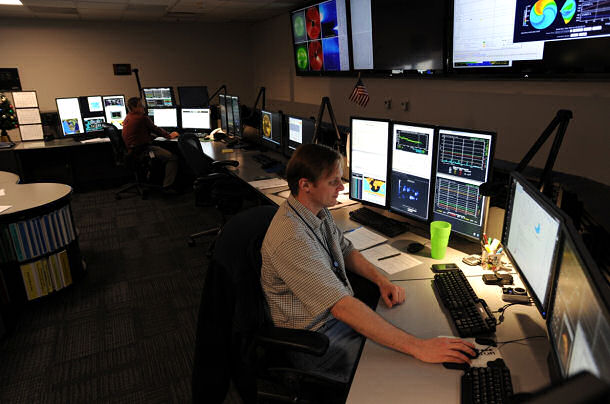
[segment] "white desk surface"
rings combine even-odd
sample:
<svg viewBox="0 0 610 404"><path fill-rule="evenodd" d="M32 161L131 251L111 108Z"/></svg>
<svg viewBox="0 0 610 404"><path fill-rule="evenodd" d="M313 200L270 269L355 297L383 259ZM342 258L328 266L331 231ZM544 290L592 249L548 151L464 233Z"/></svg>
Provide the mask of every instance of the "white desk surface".
<svg viewBox="0 0 610 404"><path fill-rule="evenodd" d="M24 211L54 202L68 195L72 192L72 188L66 184L48 183L33 183L31 184L2 184L0 187L4 189L4 195L0 197L0 206L10 206L12 207L0 213L0 215L6 215Z"/></svg>
<svg viewBox="0 0 610 404"><path fill-rule="evenodd" d="M347 403L402 402L427 403L459 403L461 399L460 382L462 371L445 369L441 364L430 364L421 362L414 358L384 347L370 340L367 340L360 358L348 397ZM440 302L437 299L431 280L413 280L395 282L406 289L406 301L401 305L389 310L381 301L376 312L393 324L418 337L426 338L455 335ZM551 382L545 360L550 349L547 338L535 338L501 346L500 350L505 362L510 369L515 392L530 392L546 386ZM516 305L507 309L504 322L497 326L496 337L499 342L547 334L544 321L534 306ZM506 303L501 300L501 289L496 286L486 286L479 276L468 279L480 298L484 298L493 312Z"/></svg>
<svg viewBox="0 0 610 404"><path fill-rule="evenodd" d="M16 174L12 173L13 172L0 171L0 184L16 184L20 181L20 177Z"/></svg>

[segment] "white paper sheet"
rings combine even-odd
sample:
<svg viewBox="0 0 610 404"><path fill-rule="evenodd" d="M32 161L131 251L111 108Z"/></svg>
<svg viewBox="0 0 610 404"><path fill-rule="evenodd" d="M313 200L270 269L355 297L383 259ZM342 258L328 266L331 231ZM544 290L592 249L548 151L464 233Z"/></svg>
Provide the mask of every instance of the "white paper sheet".
<svg viewBox="0 0 610 404"><path fill-rule="evenodd" d="M38 104L36 96L36 92L32 91L25 91L21 92L12 92L13 100L13 105L17 108L33 108L38 107Z"/></svg>
<svg viewBox="0 0 610 404"><path fill-rule="evenodd" d="M372 263L387 273L392 274L403 271L421 264L421 262L414 258L387 244L381 244L381 245L362 251L362 254ZM393 257L379 260L379 258L387 257L397 255Z"/></svg>
<svg viewBox="0 0 610 404"><path fill-rule="evenodd" d="M388 239L369 230L364 227L360 227L346 232L344 236L352 242L354 246L357 250L363 250L382 243L386 242Z"/></svg>
<svg viewBox="0 0 610 404"><path fill-rule="evenodd" d="M22 141L39 140L44 140L44 135L43 128L41 124L35 124L31 125L23 125L19 127L20 132Z"/></svg>
<svg viewBox="0 0 610 404"><path fill-rule="evenodd" d="M10 205L8 206L0 206L0 213L4 212L6 210L11 208L12 206Z"/></svg>
<svg viewBox="0 0 610 404"><path fill-rule="evenodd" d="M4 189L0 189L0 196L5 196L6 194Z"/></svg>
<svg viewBox="0 0 610 404"><path fill-rule="evenodd" d="M284 179L278 178L274 178L270 179L260 180L254 181L250 181L249 184L254 187L258 189L264 189L288 186L288 184Z"/></svg>
<svg viewBox="0 0 610 404"><path fill-rule="evenodd" d="M24 109L16 109L18 121L19 125L36 124L41 123L40 113L38 108L28 108Z"/></svg>

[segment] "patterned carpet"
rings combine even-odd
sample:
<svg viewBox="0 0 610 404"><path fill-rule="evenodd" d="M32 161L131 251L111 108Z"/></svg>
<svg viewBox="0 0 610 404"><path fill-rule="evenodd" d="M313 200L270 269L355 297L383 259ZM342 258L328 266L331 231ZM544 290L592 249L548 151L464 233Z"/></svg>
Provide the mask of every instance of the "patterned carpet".
<svg viewBox="0 0 610 404"><path fill-rule="evenodd" d="M147 201L133 196L116 202L112 190L74 194L72 205L81 248L88 265L88 275L72 287L25 307L16 329L0 343L0 403L69 403L84 402L145 403L190 402L191 372L197 315L207 262L205 254L213 237L199 239L196 248L188 247L186 241L188 234L213 226L221 217L214 209L194 206L193 195L164 196L152 194Z"/></svg>

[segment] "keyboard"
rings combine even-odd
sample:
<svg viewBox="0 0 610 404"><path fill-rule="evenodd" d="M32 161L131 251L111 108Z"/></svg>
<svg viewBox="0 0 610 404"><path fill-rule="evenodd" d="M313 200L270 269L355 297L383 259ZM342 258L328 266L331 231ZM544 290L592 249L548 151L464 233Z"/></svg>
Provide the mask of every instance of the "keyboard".
<svg viewBox="0 0 610 404"><path fill-rule="evenodd" d="M281 163L277 160L272 158L265 154L260 153L252 155L252 159L254 160L260 164L262 166L266 165L267 166L276 165L274 164L279 164Z"/></svg>
<svg viewBox="0 0 610 404"><path fill-rule="evenodd" d="M390 238L394 237L407 231L409 226L406 223L384 216L372 210L365 207L363 207L349 212L350 218L355 221L373 229L381 233Z"/></svg>
<svg viewBox="0 0 610 404"><path fill-rule="evenodd" d="M461 379L462 404L474 404L495 403L499 404L509 402L513 394L512 382L510 372L501 358L494 361L489 361L487 367L472 367L467 370Z"/></svg>
<svg viewBox="0 0 610 404"><path fill-rule="evenodd" d="M478 298L462 271L460 269L435 275L433 282L438 292L439 297L445 307L448 311L452 320L458 331L460 337L474 337L489 334L495 332L496 326L496 320L486 303L483 299Z"/></svg>

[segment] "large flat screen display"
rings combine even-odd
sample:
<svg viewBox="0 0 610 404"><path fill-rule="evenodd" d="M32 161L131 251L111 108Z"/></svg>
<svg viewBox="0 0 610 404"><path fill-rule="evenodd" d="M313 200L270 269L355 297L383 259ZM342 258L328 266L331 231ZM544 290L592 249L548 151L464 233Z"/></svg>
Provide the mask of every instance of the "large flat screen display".
<svg viewBox="0 0 610 404"><path fill-rule="evenodd" d="M331 72L350 71L347 13L345 0L330 0L291 12L291 22L293 38L293 56L297 74L317 74Z"/></svg>

